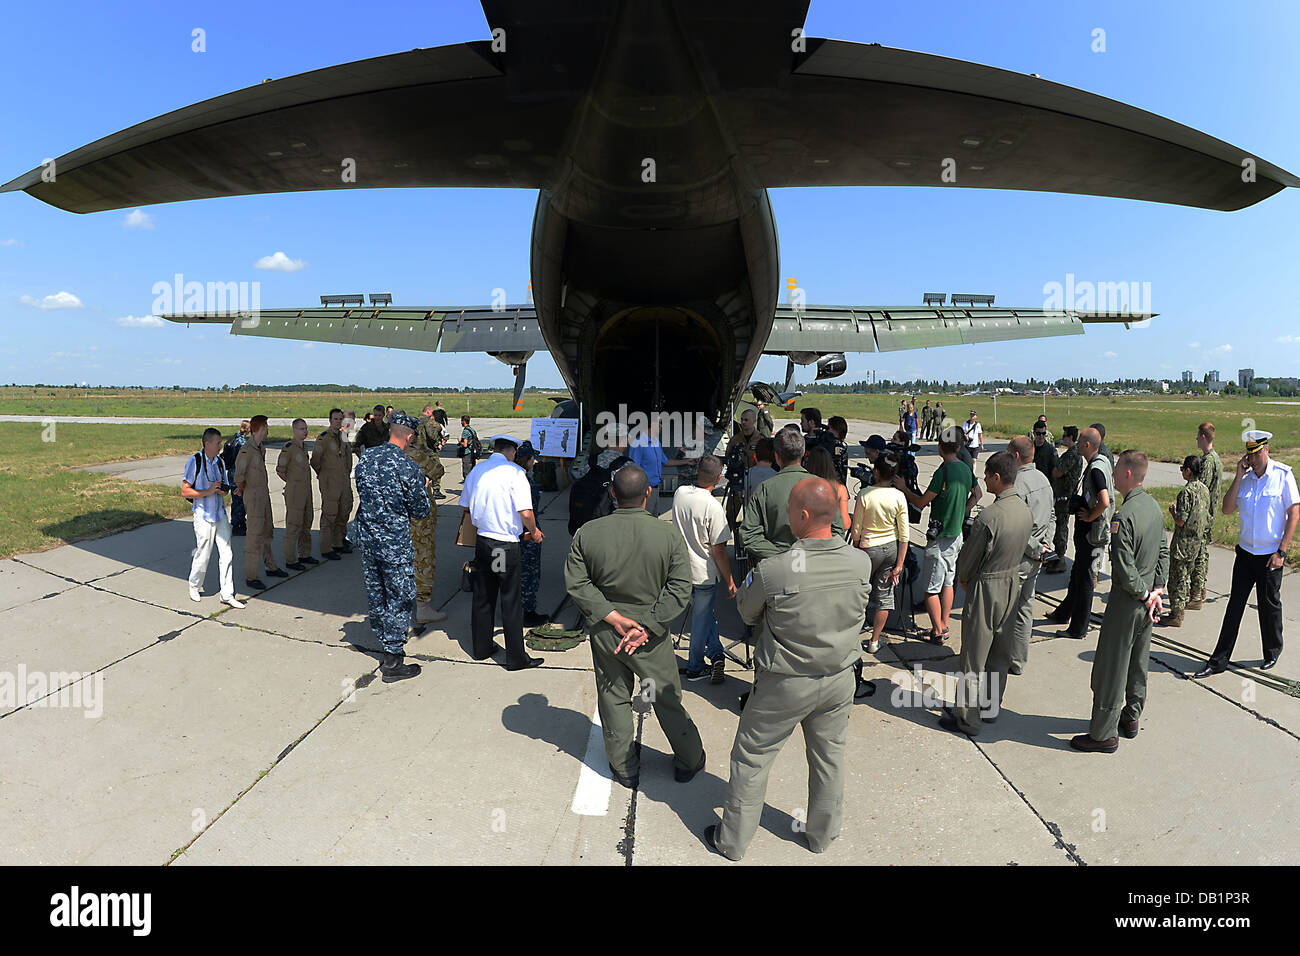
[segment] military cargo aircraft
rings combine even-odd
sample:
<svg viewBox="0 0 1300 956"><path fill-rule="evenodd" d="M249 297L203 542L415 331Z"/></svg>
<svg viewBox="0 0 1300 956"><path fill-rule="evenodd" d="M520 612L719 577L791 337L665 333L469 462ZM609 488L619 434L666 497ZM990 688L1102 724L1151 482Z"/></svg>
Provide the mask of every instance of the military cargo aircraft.
<svg viewBox="0 0 1300 956"><path fill-rule="evenodd" d="M845 352L886 351L1081 333L1088 322L1143 320L1147 315L993 307L989 296L958 296L963 308L939 295L925 307L781 304L779 244L768 189L805 186L922 186L1036 190L1144 200L1222 210L1242 209L1299 182L1295 176L1241 149L1149 112L1032 76L906 50L804 35L806 0L481 0L490 38L362 60L272 81L182 108L94 142L2 186L80 213L204 198L287 191L395 187L498 187L537 190L530 260L532 303L506 307L334 305L165 316L176 322L224 322L237 334L447 352L484 351L515 369L518 393L531 355L547 349L586 416L617 407L701 412L719 426L729 417L762 354L786 355L788 395L796 366L815 366L819 379L843 373Z"/></svg>

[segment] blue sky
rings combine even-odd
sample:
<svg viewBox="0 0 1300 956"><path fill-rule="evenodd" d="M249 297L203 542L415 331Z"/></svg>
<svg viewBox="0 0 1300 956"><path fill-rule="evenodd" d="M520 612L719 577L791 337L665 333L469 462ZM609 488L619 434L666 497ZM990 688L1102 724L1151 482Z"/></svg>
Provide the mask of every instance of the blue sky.
<svg viewBox="0 0 1300 956"><path fill-rule="evenodd" d="M310 305L324 292L391 290L398 304L477 304L503 286L512 302L522 300L528 278L528 238L536 194L520 190L361 190L244 197L145 207L146 223L129 224L127 211L74 216L19 193L0 195L0 381L146 385L331 382L366 385L509 385L511 372L487 356L440 355L231 337L222 330L132 325L151 311L153 284L179 272L191 278L261 282L263 307ZM1111 199L951 188L887 189L773 190L784 276L797 278L810 303L919 304L923 290L994 292L1000 304L1040 306L1045 282L1078 280L1150 282L1157 320L1144 329L1100 328L1082 337L849 357L848 377L912 378L1177 376L1183 370L1255 368L1258 375L1300 375L1300 190L1289 190L1241 212L1224 213ZM77 0L59 5L21 4L5 11L9 42L0 69L5 96L0 182L102 136L176 108L258 82L371 56L489 36L477 2L231 2L198 6L152 1L117 5ZM1300 167L1300 6L1292 2L1033 2L892 4L812 0L807 33L962 58L1043 77L1142 107L1199 129L1293 171ZM548 355L530 362L529 384L556 385L561 380ZM254 263L278 252L306 264L295 272L259 270ZM759 377L780 379L785 361L764 359ZM206 30L207 52L191 51L194 28ZM81 308L52 308L61 292L77 297ZM1106 53L1092 52L1095 28L1106 30Z"/></svg>

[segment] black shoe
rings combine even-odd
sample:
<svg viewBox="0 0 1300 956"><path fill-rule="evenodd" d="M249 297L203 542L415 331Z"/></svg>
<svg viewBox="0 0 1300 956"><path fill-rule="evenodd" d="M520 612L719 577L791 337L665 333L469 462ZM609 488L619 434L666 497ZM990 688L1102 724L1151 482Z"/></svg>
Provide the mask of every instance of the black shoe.
<svg viewBox="0 0 1300 956"><path fill-rule="evenodd" d="M1067 624L1069 620L1068 616L1061 615L1054 611L1045 615L1045 620L1055 624Z"/></svg>
<svg viewBox="0 0 1300 956"><path fill-rule="evenodd" d="M341 549L343 554L349 554L353 553L353 547L349 541L345 539L345 541Z"/></svg>
<svg viewBox="0 0 1300 956"><path fill-rule="evenodd" d="M712 684L722 684L725 679L725 656L720 656L712 661L710 672Z"/></svg>
<svg viewBox="0 0 1300 956"><path fill-rule="evenodd" d="M628 789L635 789L639 783L639 774L630 777L619 773L610 762L609 767L613 779Z"/></svg>
<svg viewBox="0 0 1300 956"><path fill-rule="evenodd" d="M266 585L259 579L254 579L250 580L246 580L246 588L252 590L262 590L266 589Z"/></svg>
<svg viewBox="0 0 1300 956"><path fill-rule="evenodd" d="M287 578L289 574L285 570L278 568L267 571L267 576L278 578Z"/></svg>
<svg viewBox="0 0 1300 956"><path fill-rule="evenodd" d="M1086 636L1086 630L1084 634L1074 634L1069 629L1057 630L1054 636L1058 638L1066 638L1078 640L1083 640Z"/></svg>
<svg viewBox="0 0 1300 956"><path fill-rule="evenodd" d="M306 571L306 566L300 562L295 562L293 563L287 563L285 567L289 570L298 571Z"/></svg>
<svg viewBox="0 0 1300 956"><path fill-rule="evenodd" d="M692 770L682 770L678 768L674 768L674 778L676 782L682 783L686 783L693 779L704 767L706 762L706 754L702 753L701 759L698 765Z"/></svg>
<svg viewBox="0 0 1300 956"><path fill-rule="evenodd" d="M535 627L544 625L549 623L549 618L534 611L525 611L523 615L523 625L526 627Z"/></svg>
<svg viewBox="0 0 1300 956"><path fill-rule="evenodd" d="M701 680L711 676L711 671L707 666L697 671L685 670L679 671L686 681L693 682Z"/></svg>
<svg viewBox="0 0 1300 956"><path fill-rule="evenodd" d="M1118 749L1118 737L1113 737L1103 741L1097 741L1088 734L1080 734L1071 739L1070 744L1073 748L1084 752L1099 753L1115 753Z"/></svg>
<svg viewBox="0 0 1300 956"><path fill-rule="evenodd" d="M527 656L523 662L505 665L508 671L516 671L538 667L544 663L544 658L536 657Z"/></svg>
<svg viewBox="0 0 1300 956"><path fill-rule="evenodd" d="M976 735L967 731L960 727L954 714L951 710L945 709L938 723L939 727L946 730L964 734L970 738Z"/></svg>
<svg viewBox="0 0 1300 956"><path fill-rule="evenodd" d="M1273 659L1264 661L1260 666L1260 670L1267 670L1271 669L1275 666L1277 662L1277 658Z"/></svg>
<svg viewBox="0 0 1300 956"><path fill-rule="evenodd" d="M1217 668L1208 663L1192 675L1193 679L1202 679L1222 672L1223 668Z"/></svg>
<svg viewBox="0 0 1300 956"><path fill-rule="evenodd" d="M383 682L389 683L417 676L421 671L421 666L416 663L404 663L404 655L384 653L380 668Z"/></svg>
<svg viewBox="0 0 1300 956"><path fill-rule="evenodd" d="M485 656L474 656L473 659L477 661L488 660L498 653L502 651L502 647L494 641L490 650Z"/></svg>
<svg viewBox="0 0 1300 956"><path fill-rule="evenodd" d="M863 680L859 678L855 686L854 699L863 699L872 696L876 693L876 686L874 681Z"/></svg>
<svg viewBox="0 0 1300 956"><path fill-rule="evenodd" d="M714 824L706 828L703 835L705 844L714 852L725 856L717 846L716 841L719 829L718 825Z"/></svg>
<svg viewBox="0 0 1300 956"><path fill-rule="evenodd" d="M300 558L300 563L312 566L316 565L320 563L319 559L317 559L309 555L304 557Z"/></svg>
<svg viewBox="0 0 1300 956"><path fill-rule="evenodd" d="M337 561L341 560L341 555L337 551L324 552L321 556L325 559L333 561Z"/></svg>

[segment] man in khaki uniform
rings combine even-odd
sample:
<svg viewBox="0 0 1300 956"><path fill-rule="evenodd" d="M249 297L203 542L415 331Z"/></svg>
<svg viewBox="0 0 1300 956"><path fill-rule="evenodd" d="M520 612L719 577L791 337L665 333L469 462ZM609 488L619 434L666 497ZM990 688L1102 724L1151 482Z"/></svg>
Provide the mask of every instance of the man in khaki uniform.
<svg viewBox="0 0 1300 956"><path fill-rule="evenodd" d="M405 450L406 456L416 463L425 477L430 509L428 517L418 519L412 518L410 524L411 538L414 550L414 567L416 587L416 601L415 622L419 624L445 621L448 615L432 606L432 596L436 567L436 537L438 516L437 501L440 496L434 494L434 487L445 472L436 452L420 442L423 424ZM426 422L438 426L430 417Z"/></svg>
<svg viewBox="0 0 1300 956"><path fill-rule="evenodd" d="M731 860L741 860L758 827L771 766L796 726L802 726L809 768L806 840L811 851L821 853L839 834L841 826L847 729L855 691L854 666L861 657L859 641L864 613L871 591L871 558L832 531L831 517L839 511L837 494L828 481L811 476L796 483L788 498L788 521L798 540L787 552L762 562L750 573L736 601L743 621L759 627L754 662L754 688L741 715L731 755L730 777L720 825L705 830L705 843Z"/></svg>
<svg viewBox="0 0 1300 956"><path fill-rule="evenodd" d="M1162 599L1170 562L1161 507L1142 487L1148 466L1147 456L1139 451L1126 451L1118 457L1113 474L1114 488L1124 498L1113 519L1111 529L1112 584L1102 622L1091 677L1093 704L1089 732L1072 738L1071 746L1080 751L1112 753L1118 749L1117 731L1127 738L1136 737L1145 703L1152 623L1162 610Z"/></svg>
<svg viewBox="0 0 1300 956"><path fill-rule="evenodd" d="M1014 490L1028 506L1032 517L1032 531L1020 564L1019 585L1012 621L1014 637L1008 673L1022 675L1028 657L1033 627L1033 609L1036 591L1036 583L1042 564L1042 558L1050 543L1054 528L1054 497L1049 478L1038 468L1035 459L1038 453L1035 442L1026 436L1018 436L1010 442L1009 449L1017 458L1018 468L1014 483Z"/></svg>
<svg viewBox="0 0 1300 956"><path fill-rule="evenodd" d="M575 533L565 568L565 588L586 619L590 637L598 695L598 704L609 766L616 780L631 789L639 782L639 758L635 749L635 731L631 699L639 677L642 696L648 698L674 754L674 777L679 782L689 782L705 765L705 754L699 732L684 708L676 657L670 637L671 624L685 608L692 591L691 565L683 538L671 522L657 520L644 509L651 489L643 468L628 463L615 474L610 488L618 508L611 514L588 521Z"/></svg>
<svg viewBox="0 0 1300 956"><path fill-rule="evenodd" d="M981 730L981 697L993 705L996 714L1012 659L1015 637L1015 602L1020 589L1020 565L1033 530L1033 518L1029 508L1015 492L1015 479L1020 467L1015 455L1006 451L993 454L985 463L984 487L996 499L976 516L957 560L957 579L967 594L961 620L961 647L957 689L958 697L954 707L938 721L941 727L974 736Z"/></svg>
<svg viewBox="0 0 1300 956"><path fill-rule="evenodd" d="M757 486L746 504L738 538L739 544L755 562L788 550L797 538L789 524L787 507L791 490L798 482L811 476L801 464L805 449L804 437L797 429L788 427L780 430L772 437L778 473ZM833 534L843 537L846 530L838 507L832 519Z"/></svg>
<svg viewBox="0 0 1300 956"><path fill-rule="evenodd" d="M307 564L319 563L311 555L311 531L314 515L309 458L305 448L305 441L308 430L305 420L298 418L292 423L293 439L281 451L276 466L277 475L284 481L285 519L285 533L283 543L283 551L286 568L297 571L305 570Z"/></svg>
<svg viewBox="0 0 1300 956"><path fill-rule="evenodd" d="M351 447L342 435L343 411L334 407L329 414L329 428L317 436L309 463L318 476L321 502L320 549L323 557L332 560L340 560L340 551L347 554L352 550L345 537L353 503L351 480Z"/></svg>
<svg viewBox="0 0 1300 956"><path fill-rule="evenodd" d="M235 466L234 481L244 501L247 529L245 548L245 567L246 585L252 590L263 590L266 586L258 576L260 562L265 561L268 577L288 577L287 572L277 567L272 552L273 520L266 468L264 443L269 431L267 416L258 415L250 419L251 430L249 439L240 450Z"/></svg>

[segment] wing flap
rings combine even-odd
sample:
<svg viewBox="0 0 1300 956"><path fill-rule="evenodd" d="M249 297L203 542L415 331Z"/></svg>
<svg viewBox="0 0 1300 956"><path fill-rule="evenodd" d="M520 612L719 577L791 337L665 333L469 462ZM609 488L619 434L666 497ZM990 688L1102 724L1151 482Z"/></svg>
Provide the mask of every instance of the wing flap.
<svg viewBox="0 0 1300 956"><path fill-rule="evenodd" d="M790 352L886 352L1065 335L1083 334L1085 322L1121 322L1131 326L1151 319L1150 314L1098 314L1059 310L985 308L960 309L875 306L810 306L801 310L779 307L764 352L768 354L786 354Z"/></svg>

